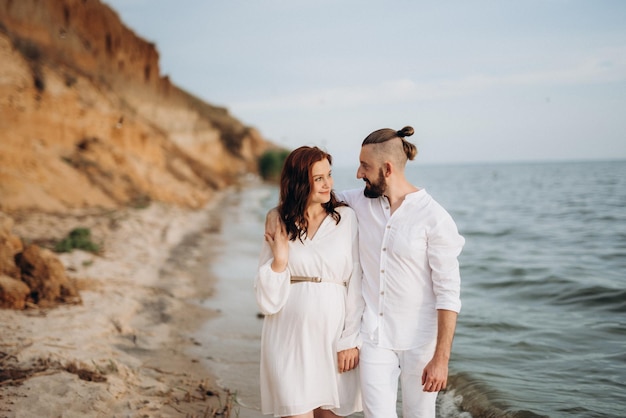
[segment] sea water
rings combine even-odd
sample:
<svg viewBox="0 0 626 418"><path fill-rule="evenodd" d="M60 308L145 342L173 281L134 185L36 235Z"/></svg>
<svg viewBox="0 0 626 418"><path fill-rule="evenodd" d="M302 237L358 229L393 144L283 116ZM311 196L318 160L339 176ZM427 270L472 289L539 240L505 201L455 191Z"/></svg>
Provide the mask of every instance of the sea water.
<svg viewBox="0 0 626 418"><path fill-rule="evenodd" d="M463 307L458 319L451 361L448 390L439 396L438 416L463 418L484 416L535 417L626 417L626 161L601 162L576 162L454 165L443 166L408 164L407 175L413 184L426 189L453 217L467 242L460 257ZM229 193L220 204L222 223L212 239L210 270L218 279L215 296L204 303L222 314L207 323L198 336L210 357L206 360L223 385L236 391L240 406L239 417L259 417L258 368L261 325L252 288L263 233L265 212L276 204L278 192L275 186L257 185ZM354 176L355 169L334 168L336 190L363 186Z"/></svg>

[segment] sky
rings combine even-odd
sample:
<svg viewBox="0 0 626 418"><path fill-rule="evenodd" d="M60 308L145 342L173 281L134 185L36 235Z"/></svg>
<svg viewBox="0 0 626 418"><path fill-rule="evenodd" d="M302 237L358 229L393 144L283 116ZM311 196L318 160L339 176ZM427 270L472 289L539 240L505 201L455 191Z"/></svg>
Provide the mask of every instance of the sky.
<svg viewBox="0 0 626 418"><path fill-rule="evenodd" d="M408 139L418 146L418 161L425 163L470 163L626 159L626 0L459 0L441 1L403 0L102 0L119 14L123 22L141 37L155 44L160 56L161 75L168 75L173 83L211 104L224 107L243 124L257 128L265 138L291 149L304 145L318 145L332 154L336 166L357 166L361 141L374 129L412 126L416 133Z"/></svg>

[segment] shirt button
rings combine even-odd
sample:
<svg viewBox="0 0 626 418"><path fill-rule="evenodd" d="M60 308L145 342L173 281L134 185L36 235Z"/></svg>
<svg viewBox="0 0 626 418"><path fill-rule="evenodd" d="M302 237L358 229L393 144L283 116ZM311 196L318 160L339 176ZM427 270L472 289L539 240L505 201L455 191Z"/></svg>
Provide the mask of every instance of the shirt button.
<svg viewBox="0 0 626 418"><path fill-rule="evenodd" d="M379 315L379 316L383 316L383 315L382 311Z"/></svg>
<svg viewBox="0 0 626 418"><path fill-rule="evenodd" d="M390 225L387 225L386 228L389 229L390 229Z"/></svg>
<svg viewBox="0 0 626 418"><path fill-rule="evenodd" d="M382 251L386 251L386 248L383 248Z"/></svg>
<svg viewBox="0 0 626 418"><path fill-rule="evenodd" d="M381 290L380 295L384 295L384 291L382 291Z"/></svg>
<svg viewBox="0 0 626 418"><path fill-rule="evenodd" d="M379 271L382 273L384 273L384 270Z"/></svg>

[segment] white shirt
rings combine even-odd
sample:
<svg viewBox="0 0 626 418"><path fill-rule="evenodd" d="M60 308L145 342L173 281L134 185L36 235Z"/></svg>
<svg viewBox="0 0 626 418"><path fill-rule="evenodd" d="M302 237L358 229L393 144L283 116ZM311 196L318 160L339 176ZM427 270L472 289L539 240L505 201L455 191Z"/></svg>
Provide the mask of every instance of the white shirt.
<svg viewBox="0 0 626 418"><path fill-rule="evenodd" d="M417 348L437 339L437 309L459 312L461 307L460 294L460 276L458 258L465 241L459 233L451 216L424 189L408 194L398 209L392 215L387 197L373 199L365 197L361 188L337 193L338 198L345 201L356 211L359 227L359 246L361 266L363 271L362 283L365 306L361 329L364 337L381 347L398 350Z"/></svg>

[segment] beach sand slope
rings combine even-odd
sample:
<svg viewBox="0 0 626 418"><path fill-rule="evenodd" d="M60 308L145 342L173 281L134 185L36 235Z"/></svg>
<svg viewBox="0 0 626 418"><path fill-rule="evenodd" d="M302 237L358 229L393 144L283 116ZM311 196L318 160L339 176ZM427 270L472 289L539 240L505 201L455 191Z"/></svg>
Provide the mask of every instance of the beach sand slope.
<svg viewBox="0 0 626 418"><path fill-rule="evenodd" d="M81 304L42 309L32 306L22 311L0 310L0 417L112 417L229 416L233 407L228 389L220 389L199 359L188 355L190 347L197 354L199 342L189 336L200 324L217 314L202 306L200 302L211 296L214 281L201 267L206 265L200 243L204 234L217 226L209 208L193 211L155 203L144 209L127 209L102 213L84 213L60 216L38 214L22 215L16 219L14 230L25 242L38 240L43 236L60 238L76 226L91 228L93 238L103 246L98 255L76 250L59 256L69 276L77 281L82 300Z"/></svg>

